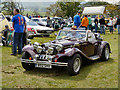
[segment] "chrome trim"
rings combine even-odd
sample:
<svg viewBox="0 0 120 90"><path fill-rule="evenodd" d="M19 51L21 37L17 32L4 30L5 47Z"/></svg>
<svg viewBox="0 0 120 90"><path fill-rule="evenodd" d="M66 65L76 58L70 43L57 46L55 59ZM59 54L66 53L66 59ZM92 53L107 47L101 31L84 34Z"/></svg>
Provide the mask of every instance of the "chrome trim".
<svg viewBox="0 0 120 90"><path fill-rule="evenodd" d="M21 59L21 62L30 63L39 64L46 65L50 64L48 65L59 66L68 66L68 63L59 62L55 62L45 61L36 61L35 59L33 60L25 59Z"/></svg>

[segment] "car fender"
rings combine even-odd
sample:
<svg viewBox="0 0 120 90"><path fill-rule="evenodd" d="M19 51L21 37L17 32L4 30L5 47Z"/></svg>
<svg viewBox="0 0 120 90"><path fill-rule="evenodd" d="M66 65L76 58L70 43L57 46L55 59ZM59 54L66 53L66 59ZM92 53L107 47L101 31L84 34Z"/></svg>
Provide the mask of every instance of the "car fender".
<svg viewBox="0 0 120 90"><path fill-rule="evenodd" d="M110 52L111 54L110 44L108 42L104 41L102 41L100 47L98 51L99 51L99 55L101 56L105 46L108 45Z"/></svg>
<svg viewBox="0 0 120 90"><path fill-rule="evenodd" d="M56 60L62 57L70 57L74 55L76 53L82 54L84 56L89 59L91 59L89 57L85 55L82 51L77 48L67 48L69 49L65 49L64 53L58 54L57 53L57 57L54 59Z"/></svg>
<svg viewBox="0 0 120 90"><path fill-rule="evenodd" d="M22 50L23 52L27 52L33 57L37 54L33 51L34 49L33 45L26 45Z"/></svg>

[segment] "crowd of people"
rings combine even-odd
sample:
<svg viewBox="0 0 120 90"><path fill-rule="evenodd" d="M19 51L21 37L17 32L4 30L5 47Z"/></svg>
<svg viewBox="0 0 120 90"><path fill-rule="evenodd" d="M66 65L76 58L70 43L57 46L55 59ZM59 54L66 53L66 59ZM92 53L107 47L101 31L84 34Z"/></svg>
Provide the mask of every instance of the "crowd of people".
<svg viewBox="0 0 120 90"><path fill-rule="evenodd" d="M100 23L100 31L101 35L103 32L105 35L105 26L108 27L109 27L110 33L113 34L113 32L117 27L118 34L120 34L120 17L118 15L115 17L114 18L110 17L110 19L108 23L105 22L105 18L101 15L100 19L98 21L98 16L96 16L94 20L95 26L95 33L99 32L98 31L98 23ZM80 12L78 12L74 17L74 26L77 28L84 27L86 31L88 28L88 30L92 30L92 25L91 16L89 15L84 15L84 18L81 18L80 16Z"/></svg>

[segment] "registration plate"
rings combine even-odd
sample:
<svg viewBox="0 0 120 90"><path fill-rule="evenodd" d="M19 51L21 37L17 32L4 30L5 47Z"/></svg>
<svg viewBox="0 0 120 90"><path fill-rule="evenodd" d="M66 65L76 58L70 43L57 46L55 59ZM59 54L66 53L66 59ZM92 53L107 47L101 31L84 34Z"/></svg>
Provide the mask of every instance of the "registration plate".
<svg viewBox="0 0 120 90"><path fill-rule="evenodd" d="M35 64L35 67L42 68L52 68L52 66L48 64L47 65L41 64Z"/></svg>

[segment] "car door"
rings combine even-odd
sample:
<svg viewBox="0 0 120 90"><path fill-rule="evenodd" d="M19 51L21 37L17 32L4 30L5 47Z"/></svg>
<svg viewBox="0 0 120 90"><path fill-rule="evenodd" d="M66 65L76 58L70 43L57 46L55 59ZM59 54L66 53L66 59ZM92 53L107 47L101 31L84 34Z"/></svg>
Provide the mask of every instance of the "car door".
<svg viewBox="0 0 120 90"><path fill-rule="evenodd" d="M97 53L96 50L98 46L98 43L95 36L93 32L88 32L88 38L87 36L88 40L88 48L89 56L95 55Z"/></svg>
<svg viewBox="0 0 120 90"><path fill-rule="evenodd" d="M81 48L82 52L88 56L92 56L95 55L95 46L97 43L97 41L93 33L92 32L88 32L88 36L86 41L81 44Z"/></svg>

